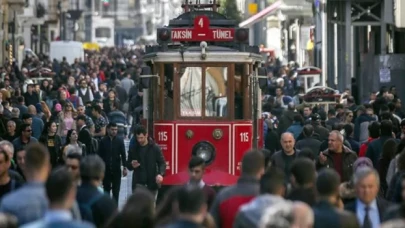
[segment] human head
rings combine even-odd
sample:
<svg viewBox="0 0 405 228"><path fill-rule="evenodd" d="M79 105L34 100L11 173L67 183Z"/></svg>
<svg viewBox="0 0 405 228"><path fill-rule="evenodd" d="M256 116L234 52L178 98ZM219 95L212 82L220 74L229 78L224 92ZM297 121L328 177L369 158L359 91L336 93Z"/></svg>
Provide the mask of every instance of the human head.
<svg viewBox="0 0 405 228"><path fill-rule="evenodd" d="M254 150L248 151L250 152L245 153L242 159L242 174L244 175L256 177L258 180L264 172L265 163L265 159L264 154L260 151Z"/></svg>
<svg viewBox="0 0 405 228"><path fill-rule="evenodd" d="M320 198L335 201L330 203L335 204L338 196L339 196L340 177L338 173L334 170L329 168L323 168L318 174L316 181L316 188Z"/></svg>
<svg viewBox="0 0 405 228"><path fill-rule="evenodd" d="M135 131L136 138L138 143L143 146L147 144L148 142L148 134L146 128L142 126L140 126L136 128Z"/></svg>
<svg viewBox="0 0 405 228"><path fill-rule="evenodd" d="M78 129L79 129L84 126L86 125L86 117L84 115L80 115L76 117L76 122Z"/></svg>
<svg viewBox="0 0 405 228"><path fill-rule="evenodd" d="M373 138L374 139L379 138L380 136L380 123L376 121L373 121L373 122L369 124L368 129L369 133L369 137Z"/></svg>
<svg viewBox="0 0 405 228"><path fill-rule="evenodd" d="M287 154L292 154L294 152L295 140L293 134L289 132L286 132L281 135L281 145L283 149L283 152Z"/></svg>
<svg viewBox="0 0 405 228"><path fill-rule="evenodd" d="M297 158L292 162L290 170L291 174L291 177L290 177L293 187L309 187L314 185L315 184L316 174L316 170L314 162L309 159L305 158Z"/></svg>
<svg viewBox="0 0 405 228"><path fill-rule="evenodd" d="M10 158L8 153L2 149L0 149L0 177L5 177L3 176L8 175L8 171L11 165L11 158Z"/></svg>
<svg viewBox="0 0 405 228"><path fill-rule="evenodd" d="M80 178L80 163L82 158L81 154L77 153L68 153L66 157L65 163L69 170L73 175L73 176L77 182Z"/></svg>
<svg viewBox="0 0 405 228"><path fill-rule="evenodd" d="M203 177L205 169L205 160L202 158L198 156L193 156L190 160L188 165L190 178L190 183L199 184Z"/></svg>
<svg viewBox="0 0 405 228"><path fill-rule="evenodd" d="M21 170L24 170L25 168L25 163L26 151L23 149L21 149L16 151L16 162L18 166Z"/></svg>
<svg viewBox="0 0 405 228"><path fill-rule="evenodd" d="M12 143L8 141L4 140L0 142L0 150L4 150L8 155L8 156L11 160L14 156L14 147Z"/></svg>
<svg viewBox="0 0 405 228"><path fill-rule="evenodd" d="M312 110L311 106L307 105L305 107L304 105L303 112L304 117L310 117L311 113L312 115Z"/></svg>
<svg viewBox="0 0 405 228"><path fill-rule="evenodd" d="M343 148L343 144L344 138L342 134L338 131L334 130L329 134L328 141L328 149L335 152L341 152L342 148Z"/></svg>
<svg viewBox="0 0 405 228"><path fill-rule="evenodd" d="M372 168L366 167L362 167L358 169L355 171L353 181L354 182L356 194L358 199L365 204L368 205L373 201L375 200L378 194L379 190L380 181L378 172Z"/></svg>
<svg viewBox="0 0 405 228"><path fill-rule="evenodd" d="M80 166L80 172L81 180L84 182L92 183L94 185L98 187L102 182L103 178L104 180L105 165L104 161L97 155L88 155L82 159Z"/></svg>
<svg viewBox="0 0 405 228"><path fill-rule="evenodd" d="M51 166L50 161L50 157L48 149L43 144L39 143L32 143L27 146L26 150L25 161L25 167L23 171L25 176L29 180L42 181L44 182L48 176Z"/></svg>
<svg viewBox="0 0 405 228"><path fill-rule="evenodd" d="M313 135L314 131L314 127L312 125L308 124L304 126L302 132L304 136L304 137L308 138L306 137L311 137Z"/></svg>
<svg viewBox="0 0 405 228"><path fill-rule="evenodd" d="M110 122L107 126L108 133L110 137L116 137L118 132L118 127L116 123L112 122Z"/></svg>
<svg viewBox="0 0 405 228"><path fill-rule="evenodd" d="M75 180L71 172L65 167L59 167L52 171L47 180L45 185L46 193L51 208L55 208L59 209L70 210L72 207L76 199L76 189L77 189Z"/></svg>
<svg viewBox="0 0 405 228"><path fill-rule="evenodd" d="M175 207L178 211L180 215L186 216L190 216L194 217L197 221L195 222L201 223L204 221L207 210L207 202L206 195L200 187L187 185L180 188L177 192L177 199L178 199L175 203Z"/></svg>
<svg viewBox="0 0 405 228"><path fill-rule="evenodd" d="M273 195L284 196L285 190L285 175L283 171L275 167L271 167L273 168L268 169L263 175L260 180L260 190L261 194L271 194Z"/></svg>
<svg viewBox="0 0 405 228"><path fill-rule="evenodd" d="M23 123L27 124L32 125L32 115L27 113L23 114L22 117Z"/></svg>
<svg viewBox="0 0 405 228"><path fill-rule="evenodd" d="M383 120L381 121L380 130L380 135L383 136L392 136L393 129L393 125L391 121L389 120Z"/></svg>

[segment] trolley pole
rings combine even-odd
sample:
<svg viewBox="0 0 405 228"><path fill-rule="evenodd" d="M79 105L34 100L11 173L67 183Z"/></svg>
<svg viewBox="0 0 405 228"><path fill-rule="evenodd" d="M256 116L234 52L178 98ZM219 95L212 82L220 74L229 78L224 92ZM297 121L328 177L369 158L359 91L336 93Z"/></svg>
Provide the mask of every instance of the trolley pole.
<svg viewBox="0 0 405 228"><path fill-rule="evenodd" d="M12 30L12 51L15 56L17 56L16 47L15 32L16 34L16 12L14 9L13 14Z"/></svg>
<svg viewBox="0 0 405 228"><path fill-rule="evenodd" d="M7 55L6 44L8 42L9 36L8 30L9 26L9 19L8 21L9 13L8 14L9 9L8 0L4 0L2 1L3 7L3 32L4 30L3 36L3 40L2 45L3 49L3 55L2 64L3 64Z"/></svg>
<svg viewBox="0 0 405 228"><path fill-rule="evenodd" d="M322 86L326 86L327 75L328 69L328 56L327 49L328 51L327 42L327 32L328 34L327 25L327 0L321 0L321 11L322 31L322 45L321 49L322 63L322 79L321 84Z"/></svg>

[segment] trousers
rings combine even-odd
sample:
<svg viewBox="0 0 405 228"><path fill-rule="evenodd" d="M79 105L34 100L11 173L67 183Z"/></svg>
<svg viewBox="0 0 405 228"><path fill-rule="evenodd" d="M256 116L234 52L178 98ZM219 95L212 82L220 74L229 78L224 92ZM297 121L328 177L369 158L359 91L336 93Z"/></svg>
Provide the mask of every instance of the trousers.
<svg viewBox="0 0 405 228"><path fill-rule="evenodd" d="M117 203L118 205L119 201L119 196L121 181L121 171L107 171L106 169L105 176L103 182L103 188L105 193L109 195L111 194L112 191L113 198Z"/></svg>

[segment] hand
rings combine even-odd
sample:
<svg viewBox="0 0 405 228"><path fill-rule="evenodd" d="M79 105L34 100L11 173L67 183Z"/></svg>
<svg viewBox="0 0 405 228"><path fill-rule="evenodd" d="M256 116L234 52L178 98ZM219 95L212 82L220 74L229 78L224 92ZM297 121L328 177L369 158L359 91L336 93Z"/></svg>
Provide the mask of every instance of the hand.
<svg viewBox="0 0 405 228"><path fill-rule="evenodd" d="M157 175L156 178L156 182L157 184L161 184L163 181L163 177L161 175Z"/></svg>
<svg viewBox="0 0 405 228"><path fill-rule="evenodd" d="M325 164L327 160L327 157L321 152L319 155L319 161L321 164Z"/></svg>
<svg viewBox="0 0 405 228"><path fill-rule="evenodd" d="M137 160L133 160L131 163L133 168L136 168L140 166L140 164Z"/></svg>
<svg viewBox="0 0 405 228"><path fill-rule="evenodd" d="M126 177L128 173L127 167L126 169L125 166L122 173L123 177Z"/></svg>

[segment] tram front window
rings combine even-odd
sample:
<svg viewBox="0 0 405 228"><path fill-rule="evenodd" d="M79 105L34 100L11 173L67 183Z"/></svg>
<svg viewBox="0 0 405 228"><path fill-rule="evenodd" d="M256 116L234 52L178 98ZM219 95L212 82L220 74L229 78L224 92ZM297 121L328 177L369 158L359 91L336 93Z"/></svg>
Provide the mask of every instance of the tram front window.
<svg viewBox="0 0 405 228"><path fill-rule="evenodd" d="M200 117L202 112L202 67L182 67L180 74L181 75L180 82L180 115L184 117Z"/></svg>
<svg viewBox="0 0 405 228"><path fill-rule="evenodd" d="M210 117L223 117L227 116L227 79L228 71L227 73L228 67L206 67L205 70L205 112L205 116Z"/></svg>

